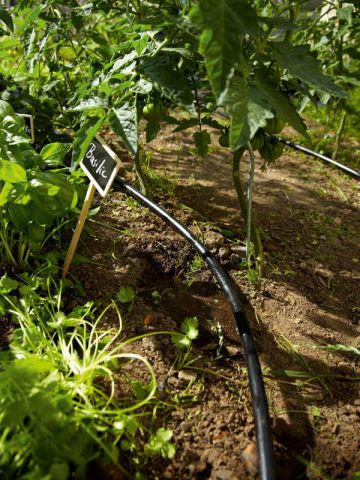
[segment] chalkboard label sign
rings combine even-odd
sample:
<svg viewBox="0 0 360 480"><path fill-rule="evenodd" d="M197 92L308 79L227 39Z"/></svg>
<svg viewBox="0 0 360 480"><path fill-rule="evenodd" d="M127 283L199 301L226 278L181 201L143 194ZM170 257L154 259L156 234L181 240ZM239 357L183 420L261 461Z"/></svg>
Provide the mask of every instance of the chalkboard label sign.
<svg viewBox="0 0 360 480"><path fill-rule="evenodd" d="M92 141L84 157L80 163L81 167L92 182L101 195L105 196L108 192L117 173L120 167L120 161L116 154L107 146L100 136L97 135Z"/></svg>
<svg viewBox="0 0 360 480"><path fill-rule="evenodd" d="M19 114L20 116L24 118L25 124L25 133L30 136L31 142L32 143L34 143L35 139L34 126L34 120L32 115L28 114Z"/></svg>

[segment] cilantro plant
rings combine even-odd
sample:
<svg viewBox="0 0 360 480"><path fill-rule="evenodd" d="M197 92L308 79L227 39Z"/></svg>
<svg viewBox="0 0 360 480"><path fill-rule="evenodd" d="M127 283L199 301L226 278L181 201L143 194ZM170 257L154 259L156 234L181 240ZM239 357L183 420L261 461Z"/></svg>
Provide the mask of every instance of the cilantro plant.
<svg viewBox="0 0 360 480"><path fill-rule="evenodd" d="M179 353L176 362L176 367L179 371L186 366L191 365L196 359L192 354L191 349L193 341L197 338L199 334L198 323L198 319L195 317L186 317L181 324L181 333L175 334L172 335L172 341L175 346L179 349Z"/></svg>
<svg viewBox="0 0 360 480"><path fill-rule="evenodd" d="M165 458L172 457L175 451L171 442L172 432L161 427L155 430L147 417L152 418L152 403L156 390L156 382L153 368L145 358L128 350L131 339L124 342L120 340L122 333L122 320L115 304L110 304L97 318L92 303L79 307L67 314L62 310L61 289L57 291L52 281L22 275L23 280L17 281L5 276L0 281L2 314L11 315L14 327L8 350L0 356L0 391L2 399L0 403L0 471L4 478L85 478L87 466L95 457L106 463L110 461L128 478L133 478L150 456L160 455ZM141 382L141 395L129 391L115 392L115 373L131 380L134 361L143 366L149 380ZM101 329L100 323L111 307L119 316L119 328Z"/></svg>

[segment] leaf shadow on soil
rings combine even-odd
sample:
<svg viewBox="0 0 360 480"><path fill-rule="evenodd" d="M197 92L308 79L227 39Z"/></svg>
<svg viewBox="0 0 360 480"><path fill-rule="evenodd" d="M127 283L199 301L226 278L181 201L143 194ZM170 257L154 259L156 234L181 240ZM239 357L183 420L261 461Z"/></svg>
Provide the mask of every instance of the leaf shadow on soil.
<svg viewBox="0 0 360 480"><path fill-rule="evenodd" d="M360 246L357 241L359 211L349 180L335 173L330 173L299 156L287 156L263 174L257 167L254 211L263 233L267 264L264 280L253 286L237 275L240 269L228 265L231 274L236 277L253 330L262 365L265 370L266 385L272 412L276 454L280 478L316 478L317 474L302 463L294 461L293 452L320 466L333 478L349 478L360 461L358 443L360 437L359 424L351 420L355 401L358 397L357 383L344 378L354 376L354 365L348 358L320 350L321 346L334 343L354 344L358 330L358 310L353 310L360 295L358 276L353 259L360 259ZM195 279L190 289L173 288L173 266L178 256L184 264L188 255L185 244L171 238L162 223L151 216L143 219L134 241L125 240L116 246L121 265L131 265L120 274L112 288L127 284L145 288L147 283L163 290L171 286L172 293L164 296L163 309L177 319L178 325L184 316L197 314L202 318L221 318L228 336L234 343L233 319L229 308L208 279ZM174 146L170 140L165 149L152 148L156 172L168 179L176 178L176 200L166 198L164 204L189 226L196 224L199 236L206 230L231 231L226 241L244 237L244 224L240 219L236 197L232 184L229 155L214 151L209 158L202 160L188 153L190 143L183 139L176 154L169 152ZM144 299L149 307L145 312L158 310L149 295ZM132 222L117 217L117 227L130 227ZM284 370L298 372L298 377L291 375L284 377ZM218 302L215 306L211 299L215 295ZM174 251L165 259L167 249ZM143 258L141 267L137 257Z"/></svg>
<svg viewBox="0 0 360 480"><path fill-rule="evenodd" d="M346 478L359 461L358 440L345 421L358 395L357 383L346 382L345 377L354 375L354 365L348 358L324 353L319 347L329 344L355 344L359 334L358 324L359 314L357 302L360 297L358 262L360 258L359 231L359 209L356 203L356 190L352 189L354 181L294 154L283 159L279 166L271 167L267 173L257 172L254 212L263 231L264 247L268 255L265 282L274 282L273 286L257 293L259 301L249 313L256 331L263 364L274 370L305 370L325 376L315 381L321 391L301 395L301 387L278 384L286 413L274 424L275 436L279 437L296 452L321 463L337 478ZM232 185L229 158L220 154L213 155L205 161L193 158L188 163L179 161L179 154L174 161L167 151L157 163L161 169L174 167L179 179L175 197L199 214L198 220L208 219L208 225L241 231L236 199ZM309 405L316 406L325 411L326 421L316 417L318 412L314 410L309 414ZM282 347L278 339L283 330L289 345ZM296 349L300 344L301 354L296 362ZM263 315L265 319L259 328L259 320ZM318 425L326 423L325 429ZM338 433L339 423L342 431Z"/></svg>

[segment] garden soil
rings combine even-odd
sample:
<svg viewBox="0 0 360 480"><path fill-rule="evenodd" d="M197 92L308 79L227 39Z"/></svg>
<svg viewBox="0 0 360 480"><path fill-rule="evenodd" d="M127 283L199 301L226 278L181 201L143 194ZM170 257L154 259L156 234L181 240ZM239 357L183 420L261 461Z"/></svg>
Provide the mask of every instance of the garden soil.
<svg viewBox="0 0 360 480"><path fill-rule="evenodd" d="M359 183L330 167L290 150L263 172L261 159L257 158L253 211L263 239L265 265L262 277L252 279L243 265L245 229L232 181L231 157L227 150L214 145L205 159L196 155L191 134L175 134L165 130L161 137L145 146L145 160L154 200L170 212L206 244L239 286L244 307L251 326L263 371L271 419L277 474L278 479L351 479L360 468L360 373L357 355L329 350L323 347L340 344L359 348L360 288L360 250ZM259 478L253 415L243 352L238 340L230 308L208 269L185 241L160 219L123 194L113 191L104 199L96 196L94 206L100 206L100 212L87 223L88 231L82 238L78 251L92 262L71 267L71 274L82 282L86 297L106 306L122 287L132 287L137 294L130 314L126 305L120 305L124 319L124 338L159 331L178 331L184 318L197 316L201 333L193 345L193 362L182 362L169 335L150 336L132 344L131 349L146 356L156 370L159 404L155 415L156 425L173 429L176 454L171 460L155 459L146 464L145 473L148 479L186 479L241 480ZM132 164L118 140L105 131L104 137L123 162L121 176L133 182ZM92 478L122 478L115 472L108 469ZM244 184L247 178L248 160L245 155L241 167ZM141 376L134 366L133 375Z"/></svg>

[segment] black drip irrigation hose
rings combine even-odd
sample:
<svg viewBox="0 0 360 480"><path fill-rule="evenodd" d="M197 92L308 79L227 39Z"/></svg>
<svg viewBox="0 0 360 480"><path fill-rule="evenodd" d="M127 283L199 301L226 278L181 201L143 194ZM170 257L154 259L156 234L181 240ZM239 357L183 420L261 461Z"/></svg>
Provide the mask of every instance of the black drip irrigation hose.
<svg viewBox="0 0 360 480"><path fill-rule="evenodd" d="M322 160L336 167L341 170L348 175L360 181L360 172L352 169L326 156L311 150L307 148L296 143L284 138L271 135L275 140L302 152L306 154Z"/></svg>
<svg viewBox="0 0 360 480"><path fill-rule="evenodd" d="M266 134L275 140L302 152L306 154L322 160L338 168L355 179L360 180L360 172L352 169L326 156L309 149L289 140L282 137L278 137L270 134ZM215 112L224 118L230 119L229 117L225 112L217 111Z"/></svg>
<svg viewBox="0 0 360 480"><path fill-rule="evenodd" d="M223 291L232 309L237 329L242 345L247 366L249 382L252 398L252 404L254 415L261 480L275 480L275 475L270 420L263 379L260 364L248 321L239 298L237 287L231 278L223 269L219 263L193 234L166 211L119 177L113 182L113 188L123 192L139 201L168 224L183 237L192 246L208 265Z"/></svg>

